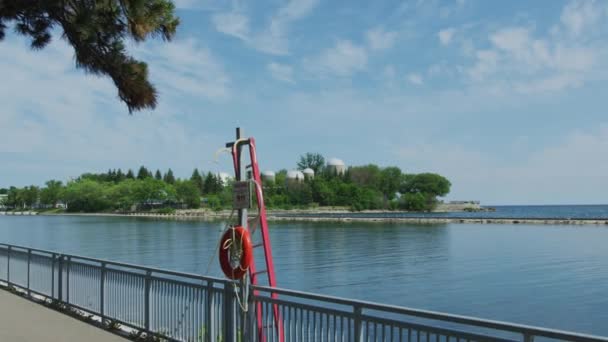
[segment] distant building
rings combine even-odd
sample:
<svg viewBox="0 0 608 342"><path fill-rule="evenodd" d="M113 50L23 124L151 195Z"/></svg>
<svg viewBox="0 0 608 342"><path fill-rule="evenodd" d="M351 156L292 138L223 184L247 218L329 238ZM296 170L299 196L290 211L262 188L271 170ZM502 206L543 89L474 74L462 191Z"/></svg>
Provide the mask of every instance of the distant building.
<svg viewBox="0 0 608 342"><path fill-rule="evenodd" d="M334 158L330 158L327 162L327 167L328 169L331 173L339 175L343 175L346 171L346 167L344 162L340 159Z"/></svg>
<svg viewBox="0 0 608 342"><path fill-rule="evenodd" d="M315 174L314 170L310 168L307 168L302 171L305 179L313 179L315 175Z"/></svg>
<svg viewBox="0 0 608 342"><path fill-rule="evenodd" d="M295 170L291 170L287 172L286 179L286 185L302 182L304 179L304 175L301 171Z"/></svg>
<svg viewBox="0 0 608 342"><path fill-rule="evenodd" d="M275 180L276 175L275 172L271 171L263 171L261 175L263 181L274 182Z"/></svg>

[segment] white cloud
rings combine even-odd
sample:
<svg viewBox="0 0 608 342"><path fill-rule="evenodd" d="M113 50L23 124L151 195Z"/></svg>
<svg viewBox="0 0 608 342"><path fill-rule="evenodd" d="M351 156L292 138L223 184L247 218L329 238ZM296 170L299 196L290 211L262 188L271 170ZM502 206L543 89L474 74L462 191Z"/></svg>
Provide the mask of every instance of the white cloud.
<svg viewBox="0 0 608 342"><path fill-rule="evenodd" d="M455 33L455 29L453 28L448 28L446 29L440 30L438 33L438 37L442 45L449 45Z"/></svg>
<svg viewBox="0 0 608 342"><path fill-rule="evenodd" d="M134 49L136 56L140 56L145 60L149 61L151 72L151 80L160 82L165 91L171 91L177 94L187 93L197 96L201 96L211 99L224 99L230 95L229 85L231 81L222 66L207 48L200 46L193 38L166 43L151 43L144 46L139 46Z"/></svg>
<svg viewBox="0 0 608 342"><path fill-rule="evenodd" d="M366 38L370 49L375 50L383 50L391 48L394 44L397 37L397 33L393 31L386 31L379 27L370 30L366 32Z"/></svg>
<svg viewBox="0 0 608 342"><path fill-rule="evenodd" d="M598 22L600 18L606 12L606 3L602 1L603 3L596 1L587 1L575 0L566 5L563 10L560 18L562 23L569 33L575 36L579 35L587 28L594 27Z"/></svg>
<svg viewBox="0 0 608 342"><path fill-rule="evenodd" d="M408 81L412 84L417 85L421 85L423 84L423 80L421 75L416 73L412 73L407 76Z"/></svg>
<svg viewBox="0 0 608 342"><path fill-rule="evenodd" d="M468 70L468 72L471 78L476 81L480 81L485 79L486 75L494 73L497 68L498 64L498 55L495 51L489 50L480 50L476 52L476 62L474 66Z"/></svg>
<svg viewBox="0 0 608 342"><path fill-rule="evenodd" d="M315 58L305 60L306 66L313 71L321 74L325 74L329 73L340 76L349 76L356 72L364 70L366 68L368 59L368 54L365 48L355 44L348 40L341 40L336 42L335 46L324 51L320 55Z"/></svg>
<svg viewBox="0 0 608 342"><path fill-rule="evenodd" d="M513 28L509 28L503 29L490 35L490 40L494 45L500 49L517 54L521 53L523 49L527 48L530 42L529 33L528 29L520 27L515 27Z"/></svg>
<svg viewBox="0 0 608 342"><path fill-rule="evenodd" d="M517 159L505 161L501 156L485 152L473 147L464 146L460 144L438 142L409 144L405 143L395 147L395 153L403 165L412 165L408 170L412 172L432 171L445 175L453 183L450 199L478 199L487 205L496 204L574 204L605 203L603 196L597 189L608 187L608 159L590 151L608 151L608 126L604 125L595 130L581 131L576 129L549 146L530 148L527 137L514 137L512 144L517 150Z"/></svg>
<svg viewBox="0 0 608 342"><path fill-rule="evenodd" d="M271 73L272 77L283 82L294 83L293 76L293 68L290 66L272 62L274 63L267 64L267 70Z"/></svg>
<svg viewBox="0 0 608 342"><path fill-rule="evenodd" d="M247 40L249 35L249 27L248 18L244 15L240 13L234 12L229 12L227 13L221 13L215 14L212 18L216 30L222 33L236 37L243 40Z"/></svg>
<svg viewBox="0 0 608 342"><path fill-rule="evenodd" d="M242 40L248 45L259 51L275 55L285 55L289 53L289 37L288 37L290 26L295 22L304 18L312 12L318 3L318 0L291 0L281 7L280 7L270 19L267 26L264 29L252 32L249 26L249 21L245 14L235 10L231 12L221 13L214 15L213 20L216 30L222 33L236 37Z"/></svg>
<svg viewBox="0 0 608 342"><path fill-rule="evenodd" d="M503 83L508 88L523 92L550 92L580 86L588 79L595 78L608 73L608 65L601 56L605 55L608 50L608 46L600 40L592 40L584 39L582 25L593 24L593 20L586 21L582 19L590 16L585 6L595 5L594 2L581 3L575 0L564 7L566 15L562 14L562 25L570 33L565 36L554 32L549 35L541 36L537 34L529 27L517 26L500 28L489 34L488 39L491 46L474 52L474 64L465 71L473 82L486 82ZM596 22L594 27L598 29L602 28ZM577 38L570 37L573 33Z"/></svg>
<svg viewBox="0 0 608 342"><path fill-rule="evenodd" d="M192 156L207 153L212 156L212 147L203 131L196 132L184 118L185 113L194 111L185 100L195 98L200 103L206 103L205 98L226 97L225 77L220 70L214 70L219 64L213 64L210 55L191 41L177 41L170 45L143 44L139 48L136 55L149 62L150 75L159 92L159 105L153 113L145 111L129 116L125 105L118 100L115 87L109 78L92 76L74 68L73 49L61 40L57 40L41 51L34 52L29 49L24 39L9 37L0 44L0 73L7 82L0 83L0 101L3 107L1 118L0 151L9 168L0 168L0 178L6 184L39 184L50 178L63 179L85 172L106 170L110 167L134 168L143 163L152 167L172 168L181 175L183 171L190 172L197 162Z"/></svg>

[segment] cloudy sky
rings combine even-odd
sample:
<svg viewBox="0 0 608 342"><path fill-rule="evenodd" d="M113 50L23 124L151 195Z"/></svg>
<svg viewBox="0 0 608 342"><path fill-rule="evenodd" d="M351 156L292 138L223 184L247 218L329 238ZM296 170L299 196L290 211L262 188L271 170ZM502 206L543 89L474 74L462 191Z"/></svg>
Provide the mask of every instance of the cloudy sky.
<svg viewBox="0 0 608 342"><path fill-rule="evenodd" d="M52 178L63 180L90 171L147 166L164 170L171 167L178 176L188 177L194 167L208 171L230 171L227 154L215 162L214 152L233 136L237 124L257 139L262 169L294 168L299 155L309 151L343 159L349 165L375 163L383 166L396 165L408 172L438 171L454 183L448 199L477 199L486 204L559 204L608 203L608 1L487 1L483 0L353 1L293 0L245 1L177 0L182 23L174 43L151 41L131 47L132 54L150 63L151 78L161 94L158 109L129 116L109 79L86 75L74 67L73 50L58 38L43 51L32 52L22 38L10 33L0 45L0 186L38 184Z"/></svg>

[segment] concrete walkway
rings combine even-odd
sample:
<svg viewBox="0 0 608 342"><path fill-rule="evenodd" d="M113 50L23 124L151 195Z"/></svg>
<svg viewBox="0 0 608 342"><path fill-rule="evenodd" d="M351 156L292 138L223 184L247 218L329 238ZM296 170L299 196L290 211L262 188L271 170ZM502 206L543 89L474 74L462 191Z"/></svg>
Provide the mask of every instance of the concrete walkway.
<svg viewBox="0 0 608 342"><path fill-rule="evenodd" d="M40 304L35 303L6 291L0 288L0 341L15 342L37 342L41 341L56 342L124 342L128 340L59 312L50 309Z"/></svg>

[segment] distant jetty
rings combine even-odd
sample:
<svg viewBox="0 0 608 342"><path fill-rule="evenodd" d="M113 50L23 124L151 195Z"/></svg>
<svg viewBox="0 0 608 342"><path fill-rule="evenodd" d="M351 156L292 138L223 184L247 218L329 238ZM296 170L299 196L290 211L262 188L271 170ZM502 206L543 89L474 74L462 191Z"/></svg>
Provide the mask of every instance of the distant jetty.
<svg viewBox="0 0 608 342"><path fill-rule="evenodd" d="M403 223L436 225L437 224L511 224L534 225L585 225L608 226L608 218L592 218L588 219L576 218L513 218L491 217L478 218L468 217L432 217L432 213L421 216L408 217L398 216L399 212L379 211L368 211L355 213L337 210L332 211L296 210L268 210L268 220L278 222L323 222L346 223L352 222L365 223ZM44 215L87 216L130 217L166 220L208 221L215 220L226 220L232 215L230 210L215 211L198 209L200 210L179 210L172 214L144 212L134 213L73 213L51 214L39 214ZM255 217L256 213L252 212L250 217ZM369 215L369 218L360 214Z"/></svg>

